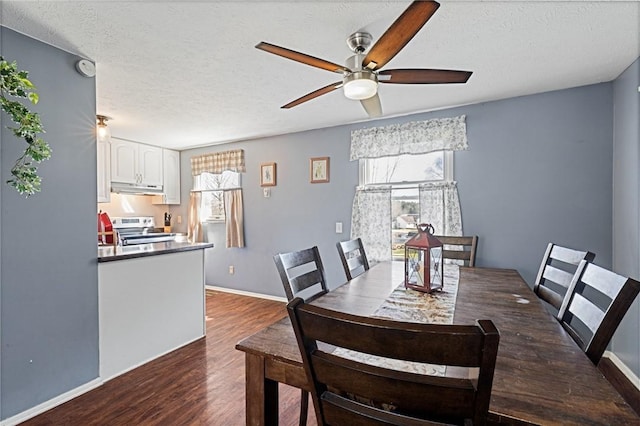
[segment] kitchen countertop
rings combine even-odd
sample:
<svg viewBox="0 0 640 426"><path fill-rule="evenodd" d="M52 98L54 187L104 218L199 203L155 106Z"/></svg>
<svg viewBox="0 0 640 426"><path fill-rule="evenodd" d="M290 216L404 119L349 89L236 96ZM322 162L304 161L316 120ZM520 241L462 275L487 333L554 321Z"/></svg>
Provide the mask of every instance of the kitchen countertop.
<svg viewBox="0 0 640 426"><path fill-rule="evenodd" d="M162 242L125 246L98 246L98 263L113 261L165 254L210 248L213 248L213 243L195 243L170 241L168 242Z"/></svg>

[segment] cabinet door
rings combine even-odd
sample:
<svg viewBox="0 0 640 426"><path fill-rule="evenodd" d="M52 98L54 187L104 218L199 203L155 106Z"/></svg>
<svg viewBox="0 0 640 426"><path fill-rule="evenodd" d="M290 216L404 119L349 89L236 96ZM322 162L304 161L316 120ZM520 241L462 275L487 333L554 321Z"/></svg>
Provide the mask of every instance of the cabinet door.
<svg viewBox="0 0 640 426"><path fill-rule="evenodd" d="M139 183L139 175L137 170L138 156L138 144L131 142L112 139L111 146L111 181L116 182L129 183L134 184Z"/></svg>
<svg viewBox="0 0 640 426"><path fill-rule="evenodd" d="M165 197L165 204L180 204L180 156L179 152L165 149L163 149L163 159L164 179L163 190Z"/></svg>
<svg viewBox="0 0 640 426"><path fill-rule="evenodd" d="M111 148L110 143L103 141L97 141L97 203L106 202L110 202L110 195L111 177L110 162Z"/></svg>
<svg viewBox="0 0 640 426"><path fill-rule="evenodd" d="M139 144L139 166L138 170L140 175L140 183L146 185L152 185L163 186L163 159L162 148L143 144Z"/></svg>

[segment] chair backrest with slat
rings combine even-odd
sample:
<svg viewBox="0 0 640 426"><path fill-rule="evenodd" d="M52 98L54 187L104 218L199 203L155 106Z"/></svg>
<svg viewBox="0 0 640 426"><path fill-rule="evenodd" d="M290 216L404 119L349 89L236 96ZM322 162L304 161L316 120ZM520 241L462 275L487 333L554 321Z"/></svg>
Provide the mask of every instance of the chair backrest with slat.
<svg viewBox="0 0 640 426"><path fill-rule="evenodd" d="M443 251L443 259L462 260L465 266L474 267L475 263L478 240L478 236L437 236L435 237L444 244ZM449 246L458 246L455 249Z"/></svg>
<svg viewBox="0 0 640 426"><path fill-rule="evenodd" d="M319 424L344 425L380 424L417 425L431 424L435 421L457 424L471 420L475 426L486 423L499 340L498 332L491 320L481 320L475 325L424 324L404 322L347 314L304 303L301 298L295 298L287 307L302 356L307 377L312 386L312 395ZM467 369L469 374L447 376L437 370L445 366L456 366Z"/></svg>
<svg viewBox="0 0 640 426"><path fill-rule="evenodd" d="M351 240L339 242L336 244L343 266L347 280L348 281L369 269L369 265L361 239L357 238Z"/></svg>
<svg viewBox="0 0 640 426"><path fill-rule="evenodd" d="M564 299L557 316L563 326L585 352L592 362L597 365L609 342L626 313L640 291L640 282L617 274L609 270L583 260L579 265L576 273L568 288L568 296Z"/></svg>
<svg viewBox="0 0 640 426"><path fill-rule="evenodd" d="M327 288L325 274L318 248L314 247L298 251L278 254L274 256L274 261L284 287L285 292L289 301L301 294L304 299L309 300L323 294L327 293Z"/></svg>
<svg viewBox="0 0 640 426"><path fill-rule="evenodd" d="M533 289L539 298L546 302L557 310L559 310L571 281L576 271L577 266L584 260L591 263L595 257L594 253L587 251L581 251L557 245L553 243L549 243L545 252Z"/></svg>

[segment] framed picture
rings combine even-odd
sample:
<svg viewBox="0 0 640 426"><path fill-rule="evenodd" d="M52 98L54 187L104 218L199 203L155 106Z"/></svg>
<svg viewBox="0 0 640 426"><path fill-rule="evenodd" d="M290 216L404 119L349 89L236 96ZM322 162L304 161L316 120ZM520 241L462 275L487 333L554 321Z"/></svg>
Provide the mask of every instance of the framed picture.
<svg viewBox="0 0 640 426"><path fill-rule="evenodd" d="M330 174L329 161L329 157L318 157L310 159L310 183L324 183L329 182Z"/></svg>
<svg viewBox="0 0 640 426"><path fill-rule="evenodd" d="M272 186L276 186L276 165L275 161L270 163L265 163L261 164L261 172L260 185L263 187Z"/></svg>

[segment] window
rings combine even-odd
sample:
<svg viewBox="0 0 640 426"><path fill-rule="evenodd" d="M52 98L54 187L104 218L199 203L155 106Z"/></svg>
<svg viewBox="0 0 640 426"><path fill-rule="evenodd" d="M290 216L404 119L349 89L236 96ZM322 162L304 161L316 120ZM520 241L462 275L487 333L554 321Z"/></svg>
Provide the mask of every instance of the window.
<svg viewBox="0 0 640 426"><path fill-rule="evenodd" d="M241 188L241 174L236 172L229 171L225 171L219 174L203 173L194 177L194 190L202 192L202 196L200 209L201 213L200 216L201 222L224 222L225 218L224 203L224 190Z"/></svg>
<svg viewBox="0 0 640 426"><path fill-rule="evenodd" d="M429 181L440 181L445 180L445 172L452 172L451 167L445 167L446 157L451 156L451 160L447 160L452 162L452 151L445 151L437 151L424 154L415 155L407 154L402 155L361 160L361 184L365 185L372 184L390 184L394 185L412 183L419 183Z"/></svg>
<svg viewBox="0 0 640 426"><path fill-rule="evenodd" d="M446 150L414 155L408 154L403 155L360 160L360 185L391 185L391 216L392 238L391 244L393 260L401 260L404 254L404 244L416 231L416 226L420 221L420 211L418 185L426 182L453 181L453 151Z"/></svg>

